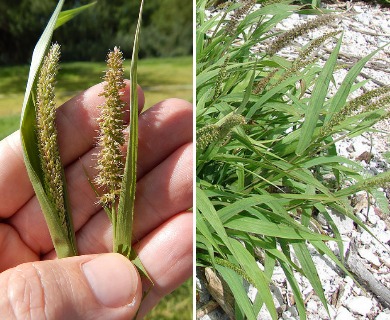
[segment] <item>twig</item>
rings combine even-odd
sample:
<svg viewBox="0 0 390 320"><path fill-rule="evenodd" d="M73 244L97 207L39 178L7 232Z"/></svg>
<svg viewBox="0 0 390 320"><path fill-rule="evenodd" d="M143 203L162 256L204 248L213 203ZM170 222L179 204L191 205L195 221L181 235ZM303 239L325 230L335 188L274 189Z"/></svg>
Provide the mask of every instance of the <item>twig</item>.
<svg viewBox="0 0 390 320"><path fill-rule="evenodd" d="M356 239L352 239L349 250L347 253L345 261L346 261L346 267L355 275L355 279L365 288L373 293L379 302L386 308L390 308L390 290L378 281L367 269L362 260L357 253L357 248Z"/></svg>
<svg viewBox="0 0 390 320"><path fill-rule="evenodd" d="M196 314L196 318L199 319L215 310L215 309L219 307L219 305L216 301L212 300L210 300L210 301L198 309L197 308Z"/></svg>
<svg viewBox="0 0 390 320"><path fill-rule="evenodd" d="M357 28L358 27L351 26L351 28L350 29L356 32L365 34L375 36L381 36L390 37L390 34L384 33L377 33Z"/></svg>
<svg viewBox="0 0 390 320"><path fill-rule="evenodd" d="M365 78L370 80L375 84L382 87L387 85L385 83L380 81L373 78L369 75L363 72L360 72L360 75Z"/></svg>
<svg viewBox="0 0 390 320"><path fill-rule="evenodd" d="M232 293L229 288L223 280L217 276L217 274L210 268L205 268L205 275L207 282L207 288L210 294L218 303L221 307L226 313L230 319L234 319L235 317L234 305L235 305L234 299Z"/></svg>
<svg viewBox="0 0 390 320"><path fill-rule="evenodd" d="M382 64L378 62L368 62L365 67L370 69L379 70L388 73L390 73L390 68L387 64ZM356 56L349 54L340 52L339 55L340 58L345 58L343 59L348 60L347 65L352 67L355 63L361 59L362 59L362 57ZM327 48L323 49L329 53L330 53L333 51Z"/></svg>

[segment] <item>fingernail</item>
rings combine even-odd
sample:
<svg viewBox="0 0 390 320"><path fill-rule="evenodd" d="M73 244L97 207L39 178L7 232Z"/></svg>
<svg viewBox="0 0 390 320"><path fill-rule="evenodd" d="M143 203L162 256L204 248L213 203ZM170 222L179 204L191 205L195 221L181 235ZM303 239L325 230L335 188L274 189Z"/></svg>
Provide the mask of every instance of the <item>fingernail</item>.
<svg viewBox="0 0 390 320"><path fill-rule="evenodd" d="M127 259L117 254L108 254L99 256L92 260L83 264L82 267L83 272L90 287L97 300L103 305L107 307L114 308L124 306L133 303L136 293L139 280L139 277L136 270Z"/></svg>

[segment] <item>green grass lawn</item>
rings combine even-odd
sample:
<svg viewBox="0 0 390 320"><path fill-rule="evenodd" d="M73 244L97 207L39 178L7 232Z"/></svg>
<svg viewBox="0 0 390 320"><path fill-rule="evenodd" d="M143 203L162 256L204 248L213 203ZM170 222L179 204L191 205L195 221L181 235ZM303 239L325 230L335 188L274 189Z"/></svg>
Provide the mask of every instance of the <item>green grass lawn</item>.
<svg viewBox="0 0 390 320"><path fill-rule="evenodd" d="M138 67L138 82L144 90L146 100L145 104L146 109L159 101L169 98L175 97L192 101L192 57L183 57L179 58L164 58L140 60ZM14 66L12 67L0 67L0 140L18 129L25 88L28 76L29 66ZM61 104L78 93L101 81L105 68L105 63L73 62L71 63L62 63L57 82L57 105ZM148 315L146 319L174 320L179 319L187 320L192 319L192 280L190 279L175 291L163 299L157 307ZM129 70L130 61L125 61L125 70Z"/></svg>
<svg viewBox="0 0 390 320"><path fill-rule="evenodd" d="M17 130L19 125L20 119L20 118L19 114L10 114L12 115L0 116L0 140Z"/></svg>
<svg viewBox="0 0 390 320"><path fill-rule="evenodd" d="M152 310L144 319L147 320L189 320L193 319L192 314L192 304L193 292L192 288L193 284L193 280L189 279L180 287L172 293L161 300L157 307Z"/></svg>
<svg viewBox="0 0 390 320"><path fill-rule="evenodd" d="M138 82L144 90L146 99L145 106L147 108L162 100L172 97L182 98L187 100L192 101L192 57L180 57L178 58L159 58L140 60L138 68ZM0 140L5 136L3 131L8 132L9 127L13 128L12 131L17 130L17 121L15 122L14 116L20 114L22 106L25 88L28 76L29 66L21 66L3 67L0 67L0 120ZM68 63L61 63L56 90L57 100L57 105L61 104L78 93L102 81L102 77L105 69L105 63L87 62L72 62ZM125 69L129 70L130 61L125 61Z"/></svg>

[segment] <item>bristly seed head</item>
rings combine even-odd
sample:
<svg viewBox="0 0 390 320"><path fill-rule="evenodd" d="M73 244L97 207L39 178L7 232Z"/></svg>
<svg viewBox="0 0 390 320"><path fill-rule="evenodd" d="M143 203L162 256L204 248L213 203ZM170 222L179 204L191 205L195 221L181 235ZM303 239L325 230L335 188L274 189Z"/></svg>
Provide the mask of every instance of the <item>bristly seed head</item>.
<svg viewBox="0 0 390 320"><path fill-rule="evenodd" d="M55 116L56 112L54 86L55 88L55 80L58 70L58 66L60 54L60 46L54 43L49 50L48 54L44 58L42 66L38 77L37 86L36 120L37 128L38 147L41 159L41 165L43 173L46 191L48 197L54 204L63 225L66 223L66 219L64 200L64 189L62 181L62 166L59 153L57 141L57 132L55 122Z"/></svg>
<svg viewBox="0 0 390 320"><path fill-rule="evenodd" d="M266 50L266 53L271 56L275 54L281 50L289 45L292 41L300 36L307 34L310 30L316 29L322 26L326 25L334 20L339 17L332 14L325 14L318 17L303 24L297 26L285 32L280 35L274 40Z"/></svg>
<svg viewBox="0 0 390 320"><path fill-rule="evenodd" d="M226 31L230 36L234 36L234 34L239 23L241 19L247 15L255 4L256 4L256 0L242 0L238 2L242 5L237 9L236 9L231 17L231 18L226 26Z"/></svg>
<svg viewBox="0 0 390 320"><path fill-rule="evenodd" d="M343 122L347 117L351 116L355 113L360 112L368 112L377 110L384 109L390 104L390 86L383 86L385 87L380 87L367 92L353 99L344 105L342 109L333 115L328 123L321 128L320 133L320 137L324 137L332 133L333 128Z"/></svg>
<svg viewBox="0 0 390 320"><path fill-rule="evenodd" d="M229 138L230 133L235 126L242 125L246 123L245 118L242 116L234 113L227 116L220 125L214 124L207 125L197 130L196 135L197 139L196 144L198 148L203 149L207 147L210 143L217 142L222 143L228 136Z"/></svg>
<svg viewBox="0 0 390 320"><path fill-rule="evenodd" d="M105 97L105 103L99 107L101 110L101 114L98 120L100 127L100 134L98 144L100 151L98 155L97 163L98 175L95 180L97 185L104 188L105 192L99 199L101 204L111 208L115 203L119 196L123 173L124 165L121 148L124 143L124 134L123 109L125 104L120 98L123 93L121 90L125 87L124 79L123 56L121 52L116 46L113 51L109 52L107 59L107 70L104 77L105 82L104 90L100 95Z"/></svg>

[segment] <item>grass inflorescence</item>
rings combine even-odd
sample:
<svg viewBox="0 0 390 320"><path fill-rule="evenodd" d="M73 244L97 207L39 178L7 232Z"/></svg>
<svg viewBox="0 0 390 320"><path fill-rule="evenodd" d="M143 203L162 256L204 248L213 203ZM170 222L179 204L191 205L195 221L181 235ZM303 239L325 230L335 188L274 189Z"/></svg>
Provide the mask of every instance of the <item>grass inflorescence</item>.
<svg viewBox="0 0 390 320"><path fill-rule="evenodd" d="M245 124L245 119L243 116L236 114L230 114L225 118L218 124L211 124L207 125L200 129L196 131L197 143L197 147L203 149L213 142L217 142L221 143L226 140L230 133L233 128L239 125Z"/></svg>
<svg viewBox="0 0 390 320"><path fill-rule="evenodd" d="M231 37L235 34L237 26L241 19L247 15L256 3L256 0L241 0L239 1L240 7L235 10L234 11L228 22L226 26L226 31Z"/></svg>
<svg viewBox="0 0 390 320"><path fill-rule="evenodd" d="M292 41L300 36L307 34L308 32L325 25L327 25L338 17L333 14L328 14L326 15L321 15L316 18L309 21L303 24L297 26L277 36L267 48L266 53L271 56L275 54L281 50L289 45Z"/></svg>
<svg viewBox="0 0 390 320"><path fill-rule="evenodd" d="M384 109L390 104L390 86L384 86L368 91L361 95L349 101L341 110L336 113L331 117L330 121L323 126L320 131L320 137L327 136L333 132L334 128L338 126L349 117L357 113L361 113L374 111Z"/></svg>
<svg viewBox="0 0 390 320"><path fill-rule="evenodd" d="M124 143L124 135L123 110L125 103L120 99L123 94L122 90L125 86L124 79L123 56L119 49L116 47L108 54L107 61L107 70L104 79L104 92L99 95L105 96L105 102L100 106L101 114L98 120L100 128L100 132L98 140L98 145L100 149L97 160L97 164L98 174L95 180L98 186L102 187L105 191L100 198L101 205L112 208L119 197L123 174L124 163L121 149Z"/></svg>
<svg viewBox="0 0 390 320"><path fill-rule="evenodd" d="M39 75L37 86L36 120L37 128L37 132L39 151L41 158L41 165L45 183L47 194L55 205L57 213L64 226L66 223L66 218L64 195L64 188L62 174L62 166L58 146L58 137L55 121L56 112L55 97L55 90L56 76L59 68L60 48L59 44L53 44L44 59Z"/></svg>

